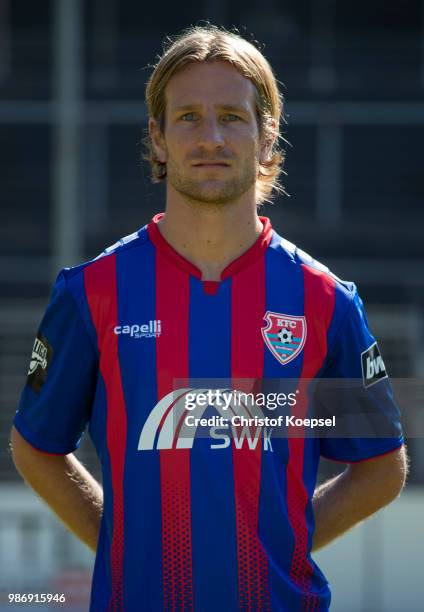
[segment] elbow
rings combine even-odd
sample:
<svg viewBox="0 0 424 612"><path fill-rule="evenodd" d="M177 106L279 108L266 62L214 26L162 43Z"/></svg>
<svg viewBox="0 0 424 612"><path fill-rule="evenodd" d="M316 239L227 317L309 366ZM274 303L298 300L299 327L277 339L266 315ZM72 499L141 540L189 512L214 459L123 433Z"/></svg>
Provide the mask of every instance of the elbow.
<svg viewBox="0 0 424 612"><path fill-rule="evenodd" d="M18 472L22 474L22 465L24 462L23 458L25 454L24 449L24 441L13 425L11 432L9 446L10 451L14 465Z"/></svg>
<svg viewBox="0 0 424 612"><path fill-rule="evenodd" d="M34 465L38 451L21 436L13 425L11 432L9 445L11 454L15 467L22 477L25 478L25 475Z"/></svg>
<svg viewBox="0 0 424 612"><path fill-rule="evenodd" d="M385 456L365 463L361 465L351 466L354 479L356 484L359 488L363 488L364 493L368 500L373 512L391 503L399 497L406 483L408 472L408 460L405 446Z"/></svg>
<svg viewBox="0 0 424 612"><path fill-rule="evenodd" d="M388 475L382 488L382 506L388 505L390 503L396 500L400 495L405 485L406 481L406 474L402 471L393 471L393 474Z"/></svg>
<svg viewBox="0 0 424 612"><path fill-rule="evenodd" d="M409 462L406 453L405 449L403 449L402 455L396 470L395 470L393 475L392 494L392 501L398 497L399 497L406 484L409 471Z"/></svg>
<svg viewBox="0 0 424 612"><path fill-rule="evenodd" d="M392 497L392 500L398 498L406 484L407 478L409 471L409 460L405 445L404 445L393 454L393 462L389 477L390 486L389 491Z"/></svg>
<svg viewBox="0 0 424 612"><path fill-rule="evenodd" d="M403 446L392 454L392 460L386 465L386 469L382 475L382 480L384 484L382 488L382 497L383 505L387 505L397 499L400 495L405 486L407 479L409 468L409 464L405 446Z"/></svg>
<svg viewBox="0 0 424 612"><path fill-rule="evenodd" d="M19 437L20 437L17 431L13 425L10 435L9 445L9 449L13 460L14 461L16 465L16 457L18 456L19 452L19 444L20 442Z"/></svg>

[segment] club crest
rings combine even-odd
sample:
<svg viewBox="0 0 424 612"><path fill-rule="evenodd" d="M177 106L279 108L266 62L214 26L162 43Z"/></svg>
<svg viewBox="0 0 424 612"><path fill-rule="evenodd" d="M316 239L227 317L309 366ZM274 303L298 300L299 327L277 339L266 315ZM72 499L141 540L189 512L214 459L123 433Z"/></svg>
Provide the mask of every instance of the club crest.
<svg viewBox="0 0 424 612"><path fill-rule="evenodd" d="M277 360L283 365L291 361L296 358L303 348L305 343L307 330L306 327L306 320L304 316L296 316L288 315L267 311L263 319L268 323L265 327L261 329L262 335L266 345Z"/></svg>

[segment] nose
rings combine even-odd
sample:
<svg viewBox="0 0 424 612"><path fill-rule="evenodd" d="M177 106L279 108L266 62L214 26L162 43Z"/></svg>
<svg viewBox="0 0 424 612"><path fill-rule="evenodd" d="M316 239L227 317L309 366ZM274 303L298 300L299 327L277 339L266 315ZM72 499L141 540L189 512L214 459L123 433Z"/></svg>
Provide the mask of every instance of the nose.
<svg viewBox="0 0 424 612"><path fill-rule="evenodd" d="M200 127L198 145L205 150L214 151L223 148L225 145L225 140L222 131L222 127L219 123L216 117L209 117L204 119Z"/></svg>

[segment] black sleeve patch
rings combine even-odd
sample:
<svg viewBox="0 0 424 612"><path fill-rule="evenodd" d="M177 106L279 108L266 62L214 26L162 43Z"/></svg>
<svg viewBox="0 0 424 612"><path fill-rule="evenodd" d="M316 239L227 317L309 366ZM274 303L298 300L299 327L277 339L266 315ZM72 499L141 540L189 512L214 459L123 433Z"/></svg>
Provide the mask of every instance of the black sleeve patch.
<svg viewBox="0 0 424 612"><path fill-rule="evenodd" d="M362 367L363 383L366 388L374 384L380 380L388 377L385 366L378 347L377 342L374 342L368 349L361 353L361 363Z"/></svg>
<svg viewBox="0 0 424 612"><path fill-rule="evenodd" d="M27 383L34 391L38 393L45 382L53 354L53 350L46 338L42 335L38 334L35 339L32 352L28 373Z"/></svg>

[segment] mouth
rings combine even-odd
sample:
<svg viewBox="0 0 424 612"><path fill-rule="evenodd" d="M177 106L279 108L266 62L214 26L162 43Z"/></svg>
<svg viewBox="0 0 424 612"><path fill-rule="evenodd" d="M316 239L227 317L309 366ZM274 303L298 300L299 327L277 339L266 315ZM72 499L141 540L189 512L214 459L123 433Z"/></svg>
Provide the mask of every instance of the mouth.
<svg viewBox="0 0 424 612"><path fill-rule="evenodd" d="M193 167L200 168L212 168L229 167L229 164L224 162L217 162L210 161L206 162L201 162L192 164Z"/></svg>

